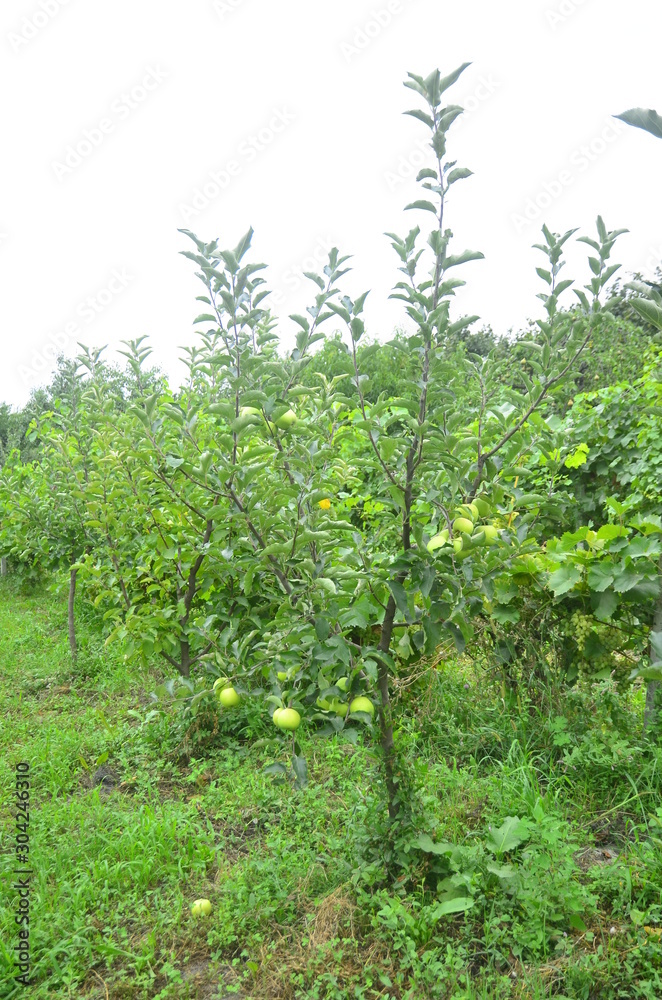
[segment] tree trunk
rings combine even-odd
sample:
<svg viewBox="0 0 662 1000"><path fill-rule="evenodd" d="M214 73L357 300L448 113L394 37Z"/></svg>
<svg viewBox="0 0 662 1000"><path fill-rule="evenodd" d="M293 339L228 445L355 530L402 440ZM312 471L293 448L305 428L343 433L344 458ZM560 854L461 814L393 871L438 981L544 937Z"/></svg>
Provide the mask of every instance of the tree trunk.
<svg viewBox="0 0 662 1000"><path fill-rule="evenodd" d="M190 676L190 646L188 640L180 640L180 664L178 668L181 675L187 678Z"/></svg>
<svg viewBox="0 0 662 1000"><path fill-rule="evenodd" d="M650 680L647 687L644 720L644 731L655 725L657 720L656 697L662 686L662 682ZM662 555L658 564L658 580L660 585L652 630L654 632L658 632L662 631ZM649 647L650 659L653 660L653 652L652 647Z"/></svg>
<svg viewBox="0 0 662 1000"><path fill-rule="evenodd" d="M396 800L397 793L396 766L396 754L393 736L392 716L388 686L389 672L387 664L380 660L378 674L378 683L381 699L381 705L379 710L380 728L380 744L382 749L388 798L388 810L390 819L395 819L399 811L399 804ZM381 629L381 635L378 649L385 653L389 652L391 638L396 608L394 597L390 595Z"/></svg>
<svg viewBox="0 0 662 1000"><path fill-rule="evenodd" d="M70 571L70 577L68 597L68 635L69 643L72 659L75 663L77 655L77 651L74 614L74 604L76 585L77 570L73 567Z"/></svg>
<svg viewBox="0 0 662 1000"><path fill-rule="evenodd" d="M7 559L4 555L0 559L0 576L7 576Z"/></svg>

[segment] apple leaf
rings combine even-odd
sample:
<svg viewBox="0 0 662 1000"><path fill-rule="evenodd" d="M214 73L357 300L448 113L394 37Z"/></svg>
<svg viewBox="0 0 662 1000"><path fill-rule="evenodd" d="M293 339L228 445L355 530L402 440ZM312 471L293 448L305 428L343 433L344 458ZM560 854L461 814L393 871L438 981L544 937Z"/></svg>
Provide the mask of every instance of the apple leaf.
<svg viewBox="0 0 662 1000"><path fill-rule="evenodd" d="M288 772L286 766L279 762L275 762L271 764L266 766L263 770L265 774L282 775Z"/></svg>
<svg viewBox="0 0 662 1000"><path fill-rule="evenodd" d="M614 117L632 126L640 128L659 138L662 138L662 118L654 109L633 108L614 116Z"/></svg>
<svg viewBox="0 0 662 1000"><path fill-rule="evenodd" d="M292 770L295 777L295 783L297 788L303 788L307 786L308 782L308 774L306 761L304 757L295 755L292 758Z"/></svg>

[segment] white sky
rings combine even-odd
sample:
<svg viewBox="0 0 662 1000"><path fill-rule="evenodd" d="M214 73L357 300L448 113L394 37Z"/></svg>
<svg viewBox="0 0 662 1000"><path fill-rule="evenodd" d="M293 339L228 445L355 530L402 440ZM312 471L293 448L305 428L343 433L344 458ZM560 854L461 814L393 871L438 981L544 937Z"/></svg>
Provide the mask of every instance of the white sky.
<svg viewBox="0 0 662 1000"><path fill-rule="evenodd" d="M345 287L350 296L371 288L365 309L369 334L386 340L403 318L402 303L388 298L399 264L383 232L406 233L416 222L427 229L427 213L402 211L416 195L417 145L428 138L425 127L401 112L420 105L417 95L401 86L408 71L426 75L438 66L445 75L467 60L472 63L447 96L471 111L451 128L449 153L476 175L454 187L446 219L455 234L454 250L483 250L486 259L462 268L467 285L456 298L455 314L476 313L499 334L541 314L537 302L540 225L594 235L594 219L601 213L609 229L628 227L613 256L629 270L651 275L662 258L662 211L659 195L662 142L609 118L633 106L662 108L659 43L662 15L656 0L509 0L473 0L452 4L431 0L334 1L202 0L3 0L0 22L3 157L0 209L0 400L21 406L33 385L48 379L56 342L73 356L77 342L109 346L109 359L122 340L148 334L157 361L176 383L183 373L180 345L194 343L195 296L204 292L192 263L177 252L190 247L179 226L231 248L251 224L255 230L252 260L266 262L286 345L295 326L286 316L313 303L312 285L295 273L333 245L354 256ZM564 276L588 281L585 247L575 244ZM79 164L66 167L67 150L83 142ZM86 131L99 143L85 150ZM213 172L225 186L214 189ZM550 202L541 212L534 200Z"/></svg>

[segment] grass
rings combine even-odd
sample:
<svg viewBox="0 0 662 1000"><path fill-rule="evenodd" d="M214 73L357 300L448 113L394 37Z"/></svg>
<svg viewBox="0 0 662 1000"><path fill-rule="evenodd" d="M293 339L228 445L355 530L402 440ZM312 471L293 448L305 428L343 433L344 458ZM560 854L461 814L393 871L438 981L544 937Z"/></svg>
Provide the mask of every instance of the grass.
<svg viewBox="0 0 662 1000"><path fill-rule="evenodd" d="M580 1000L662 997L662 866L661 751L641 737L641 690L622 694L612 687L533 692L524 684L507 702L498 680L464 659L430 671L401 694L397 744L416 792L417 830L403 830L388 847L402 876L388 880L381 860L387 841L378 757L368 735L354 745L340 738L320 739L308 728L298 742L308 764L309 784L300 789L265 772L265 764L289 760L290 742L275 732L262 706L247 706L210 717L207 708L185 726L171 710L146 723L150 693L168 674L127 665L116 651L105 649L99 623L88 607L77 608L81 649L75 669L69 660L62 596L18 593L8 581L0 589L0 679L2 808L0 990L1 998L207 998L396 1000L565 997ZM18 761L31 763L31 987L13 981L16 894L12 889L14 818L10 797ZM197 897L210 898L214 910L208 919L193 919L189 907ZM519 831L510 842L503 840L507 817L517 817ZM437 912L445 899L451 912Z"/></svg>

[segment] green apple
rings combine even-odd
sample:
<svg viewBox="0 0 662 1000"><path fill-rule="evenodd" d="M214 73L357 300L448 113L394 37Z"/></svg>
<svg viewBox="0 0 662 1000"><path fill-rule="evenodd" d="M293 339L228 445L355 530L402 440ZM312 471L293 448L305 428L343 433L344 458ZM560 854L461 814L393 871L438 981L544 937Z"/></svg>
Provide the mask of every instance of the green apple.
<svg viewBox="0 0 662 1000"><path fill-rule="evenodd" d="M293 426L297 421L297 416L292 409L289 409L279 417L275 422L276 427L287 430Z"/></svg>
<svg viewBox="0 0 662 1000"><path fill-rule="evenodd" d="M473 504L463 504L456 508L456 513L460 516L465 517L473 521L478 517L478 508Z"/></svg>
<svg viewBox="0 0 662 1000"><path fill-rule="evenodd" d="M224 688L222 687L228 686L229 682L227 678L223 677L219 677L213 684L213 691L217 692L218 690Z"/></svg>
<svg viewBox="0 0 662 1000"><path fill-rule="evenodd" d="M499 536L499 530L495 526L491 524L486 524L482 529L489 544L493 544L497 540Z"/></svg>
<svg viewBox="0 0 662 1000"><path fill-rule="evenodd" d="M296 710L289 708L285 708L274 711L273 720L278 728L285 730L295 730L299 727L301 720L301 716Z"/></svg>
<svg viewBox="0 0 662 1000"><path fill-rule="evenodd" d="M489 517L491 513L491 507L489 503L484 499L479 497L473 501L474 506L477 508L479 516L483 518Z"/></svg>
<svg viewBox="0 0 662 1000"><path fill-rule="evenodd" d="M375 708L372 702L367 697L359 696L352 701L350 705L350 713L359 712L363 712L368 713L371 717L374 716Z"/></svg>
<svg viewBox="0 0 662 1000"><path fill-rule="evenodd" d="M261 416L261 410L257 408L249 406L241 406L239 412L239 417L245 417L251 415L257 416Z"/></svg>
<svg viewBox="0 0 662 1000"><path fill-rule="evenodd" d="M347 704L340 701L340 699L334 698L330 703L329 709L334 712L338 717L345 717L347 714Z"/></svg>
<svg viewBox="0 0 662 1000"><path fill-rule="evenodd" d="M449 533L448 529L444 529L443 531L433 536L427 544L427 550L431 553L437 549L443 547L448 543Z"/></svg>
<svg viewBox="0 0 662 1000"><path fill-rule="evenodd" d="M459 517L454 520L453 525L454 530L463 533L470 535L474 529L473 523L470 519L463 517Z"/></svg>
<svg viewBox="0 0 662 1000"><path fill-rule="evenodd" d="M191 914L196 917L203 916L208 916L212 910L211 902L207 899L202 898L194 901L191 906Z"/></svg>
<svg viewBox="0 0 662 1000"><path fill-rule="evenodd" d="M459 555L462 550L463 546L463 542L462 538L454 538L453 541L453 548L456 555Z"/></svg>
<svg viewBox="0 0 662 1000"><path fill-rule="evenodd" d="M341 691L346 692L348 689L349 681L347 677L340 677L336 682L335 686Z"/></svg>
<svg viewBox="0 0 662 1000"><path fill-rule="evenodd" d="M469 538L470 542L472 546L479 546L485 544L487 540L486 535L482 527L480 527L478 531Z"/></svg>
<svg viewBox="0 0 662 1000"><path fill-rule="evenodd" d="M222 688L218 696L221 705L227 708L234 707L240 703L240 696L232 686Z"/></svg>

